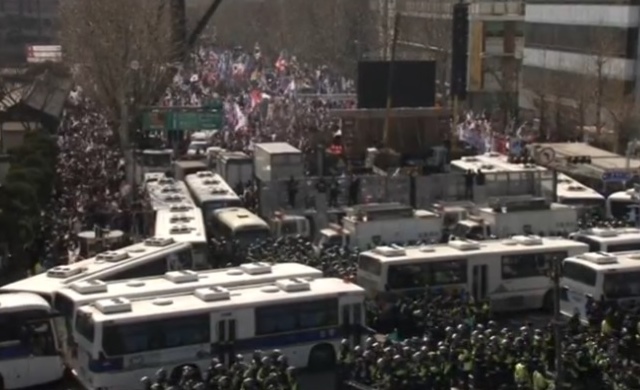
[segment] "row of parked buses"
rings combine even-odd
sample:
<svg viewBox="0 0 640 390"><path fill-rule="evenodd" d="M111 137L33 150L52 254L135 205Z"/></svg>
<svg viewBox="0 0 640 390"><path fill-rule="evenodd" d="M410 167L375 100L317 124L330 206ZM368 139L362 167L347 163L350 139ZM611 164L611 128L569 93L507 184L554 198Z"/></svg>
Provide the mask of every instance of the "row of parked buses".
<svg viewBox="0 0 640 390"><path fill-rule="evenodd" d="M300 264L249 264L227 269L199 270L193 245L168 238L155 238L70 265L53 268L45 273L2 287L0 297L0 371L8 389L20 388L59 379L67 366L89 388L132 388L139 378L161 365L177 372L197 355L196 369L203 370L213 356L229 361L236 354L249 353L255 349L281 348L295 365L323 367L334 363L339 342L345 335L352 336L354 344L362 333L364 310L362 304L366 295L380 299L426 289L464 291L477 300L489 299L495 311L550 308L552 285L548 275L552 261L564 261L562 307L564 314L583 313L587 297L630 301L639 297L640 250L611 254L605 251L637 249L640 244L640 231L631 229L594 229L572 239L530 236L480 242L458 240L443 244L414 247L384 246L360 253L356 284L324 278L319 270ZM28 375L37 366L38 375Z"/></svg>

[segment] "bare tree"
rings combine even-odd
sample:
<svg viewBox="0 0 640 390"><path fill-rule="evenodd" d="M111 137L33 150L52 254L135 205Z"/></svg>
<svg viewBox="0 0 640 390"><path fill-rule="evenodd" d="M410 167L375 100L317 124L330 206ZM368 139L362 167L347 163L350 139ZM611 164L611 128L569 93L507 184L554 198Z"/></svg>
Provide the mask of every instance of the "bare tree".
<svg viewBox="0 0 640 390"><path fill-rule="evenodd" d="M552 77L548 71L542 69L529 74L523 78L523 91L525 96L529 99L537 117L539 120L540 126L543 131L547 130L548 122L550 119L550 113L551 109L550 104L553 99L553 81ZM544 63L546 63L547 55L546 50L543 54Z"/></svg>
<svg viewBox="0 0 640 390"><path fill-rule="evenodd" d="M172 22L169 0L65 0L60 3L61 31L62 45L65 49L65 57L71 64L78 64L77 74L86 92L106 108L106 113L112 121L119 124L118 139L127 159L128 165L132 167L133 155L130 151L129 121L139 112L141 107L155 103L170 69L169 65L176 57L178 47L172 35Z"/></svg>

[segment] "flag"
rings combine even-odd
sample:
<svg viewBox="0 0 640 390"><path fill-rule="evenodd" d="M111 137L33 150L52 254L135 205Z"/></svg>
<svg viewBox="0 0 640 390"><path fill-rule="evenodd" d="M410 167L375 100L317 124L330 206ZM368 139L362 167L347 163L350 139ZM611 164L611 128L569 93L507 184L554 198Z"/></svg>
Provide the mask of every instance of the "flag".
<svg viewBox="0 0 640 390"><path fill-rule="evenodd" d="M251 92L250 97L251 102L250 109L253 110L260 104L263 98L263 95L261 91L257 89L256 89Z"/></svg>
<svg viewBox="0 0 640 390"><path fill-rule="evenodd" d="M287 62L284 57L283 54L280 54L277 61L275 63L275 68L280 72L285 72L287 67Z"/></svg>

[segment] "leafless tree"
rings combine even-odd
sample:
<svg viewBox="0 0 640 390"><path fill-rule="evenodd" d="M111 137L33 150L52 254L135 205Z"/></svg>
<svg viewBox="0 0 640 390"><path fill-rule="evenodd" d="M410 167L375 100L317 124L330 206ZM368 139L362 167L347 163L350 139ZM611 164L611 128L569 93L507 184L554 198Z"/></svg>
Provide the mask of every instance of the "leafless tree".
<svg viewBox="0 0 640 390"><path fill-rule="evenodd" d="M119 124L118 139L131 167L133 155L130 151L130 120L138 114L141 107L154 103L160 93L170 69L169 64L175 59L178 48L176 41L172 35L172 22L169 0L65 0L60 2L61 33L62 45L65 49L65 58L72 64L77 64L76 73L86 92L105 107L106 113L112 121Z"/></svg>

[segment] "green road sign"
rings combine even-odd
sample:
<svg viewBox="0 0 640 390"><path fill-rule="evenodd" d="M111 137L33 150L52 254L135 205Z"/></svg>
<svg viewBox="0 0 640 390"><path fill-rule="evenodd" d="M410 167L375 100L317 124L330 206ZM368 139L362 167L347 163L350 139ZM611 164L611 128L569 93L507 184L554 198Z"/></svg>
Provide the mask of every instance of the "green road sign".
<svg viewBox="0 0 640 390"><path fill-rule="evenodd" d="M184 130L190 131L222 129L224 116L221 109L197 107L182 107L178 108L160 107L153 107L143 111L143 130L166 131Z"/></svg>

